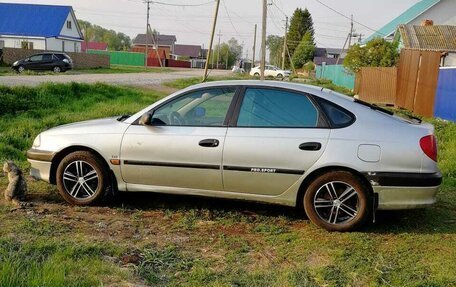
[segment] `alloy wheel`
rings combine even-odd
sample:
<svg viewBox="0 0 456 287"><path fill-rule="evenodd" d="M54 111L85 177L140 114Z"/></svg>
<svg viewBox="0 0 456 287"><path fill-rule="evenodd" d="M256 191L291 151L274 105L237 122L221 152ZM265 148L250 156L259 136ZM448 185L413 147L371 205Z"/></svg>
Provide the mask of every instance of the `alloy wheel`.
<svg viewBox="0 0 456 287"><path fill-rule="evenodd" d="M325 184L319 188L315 194L313 202L314 207L317 214L321 219L330 224L342 224L350 222L357 216L359 207L359 201L358 194L355 188L345 182L337 181L333 181Z"/></svg>
<svg viewBox="0 0 456 287"><path fill-rule="evenodd" d="M94 196L97 190L100 183L99 176L97 172L94 167L90 164L84 161L79 160L70 163L65 169L63 175L63 179L64 187L67 193L72 197L76 199L88 199Z"/></svg>

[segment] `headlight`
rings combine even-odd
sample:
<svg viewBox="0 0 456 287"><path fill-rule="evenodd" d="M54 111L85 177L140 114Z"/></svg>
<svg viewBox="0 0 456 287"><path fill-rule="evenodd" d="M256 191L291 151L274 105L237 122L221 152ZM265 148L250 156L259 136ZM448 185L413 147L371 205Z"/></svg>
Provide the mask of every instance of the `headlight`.
<svg viewBox="0 0 456 287"><path fill-rule="evenodd" d="M41 143L41 134L39 134L35 139L33 143L32 148L36 148L40 147Z"/></svg>
<svg viewBox="0 0 456 287"><path fill-rule="evenodd" d="M70 61L69 60L65 58L66 59L61 60L64 62L68 64L70 64Z"/></svg>
<svg viewBox="0 0 456 287"><path fill-rule="evenodd" d="M13 66L14 66L18 65L19 61L15 61L13 64Z"/></svg>

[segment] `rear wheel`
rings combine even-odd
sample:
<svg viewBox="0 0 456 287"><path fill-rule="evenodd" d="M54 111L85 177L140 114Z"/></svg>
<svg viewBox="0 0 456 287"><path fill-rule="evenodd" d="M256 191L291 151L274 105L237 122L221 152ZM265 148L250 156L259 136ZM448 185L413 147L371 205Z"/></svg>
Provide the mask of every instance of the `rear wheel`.
<svg viewBox="0 0 456 287"><path fill-rule="evenodd" d="M57 169L57 185L60 195L69 203L75 205L90 205L95 203L103 197L108 185L108 174L101 159L89 152L85 151L78 151L70 154L63 158Z"/></svg>
<svg viewBox="0 0 456 287"><path fill-rule="evenodd" d="M363 225L369 216L372 206L372 200L367 186L356 176L349 172L343 171L334 171L319 176L308 188L304 197L304 208L307 215L313 223L329 231L338 231L342 232L355 230Z"/></svg>
<svg viewBox="0 0 456 287"><path fill-rule="evenodd" d="M277 77L277 79L283 79L283 75L282 74L278 74Z"/></svg>
<svg viewBox="0 0 456 287"><path fill-rule="evenodd" d="M59 66L55 66L53 69L53 72L56 73L60 73L62 70Z"/></svg>
<svg viewBox="0 0 456 287"><path fill-rule="evenodd" d="M255 73L254 76L256 77L260 77L260 74L259 73Z"/></svg>

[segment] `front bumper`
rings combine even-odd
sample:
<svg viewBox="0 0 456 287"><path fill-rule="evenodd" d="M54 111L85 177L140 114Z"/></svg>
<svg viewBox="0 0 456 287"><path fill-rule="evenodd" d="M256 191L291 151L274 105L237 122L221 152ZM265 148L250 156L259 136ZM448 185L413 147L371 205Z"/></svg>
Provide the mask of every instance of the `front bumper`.
<svg viewBox="0 0 456 287"><path fill-rule="evenodd" d="M436 195L442 180L442 176L440 172L435 173L424 174L412 173L370 173L365 175L372 185L374 191L378 196L378 210L398 210L424 208L436 203Z"/></svg>
<svg viewBox="0 0 456 287"><path fill-rule="evenodd" d="M27 158L31 165L30 175L34 178L38 180L42 180L50 183L50 177L51 171L52 161L55 155L54 152L32 149L27 152Z"/></svg>

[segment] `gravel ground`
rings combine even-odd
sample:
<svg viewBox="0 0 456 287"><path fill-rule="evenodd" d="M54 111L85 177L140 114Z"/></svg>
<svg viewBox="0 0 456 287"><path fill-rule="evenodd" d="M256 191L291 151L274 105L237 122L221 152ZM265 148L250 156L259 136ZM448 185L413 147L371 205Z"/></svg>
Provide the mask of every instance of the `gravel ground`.
<svg viewBox="0 0 456 287"><path fill-rule="evenodd" d="M109 84L124 85L137 86L158 85L164 82L184 78L198 77L203 75L203 70L198 69L186 70L182 69L174 72L166 73L137 73L115 74L92 74L70 75L63 74L57 75L30 75L0 76L0 85L13 86L36 86L44 82L65 83L71 82L88 83L104 82ZM230 74L232 71L218 70L210 71L210 76L224 76Z"/></svg>

